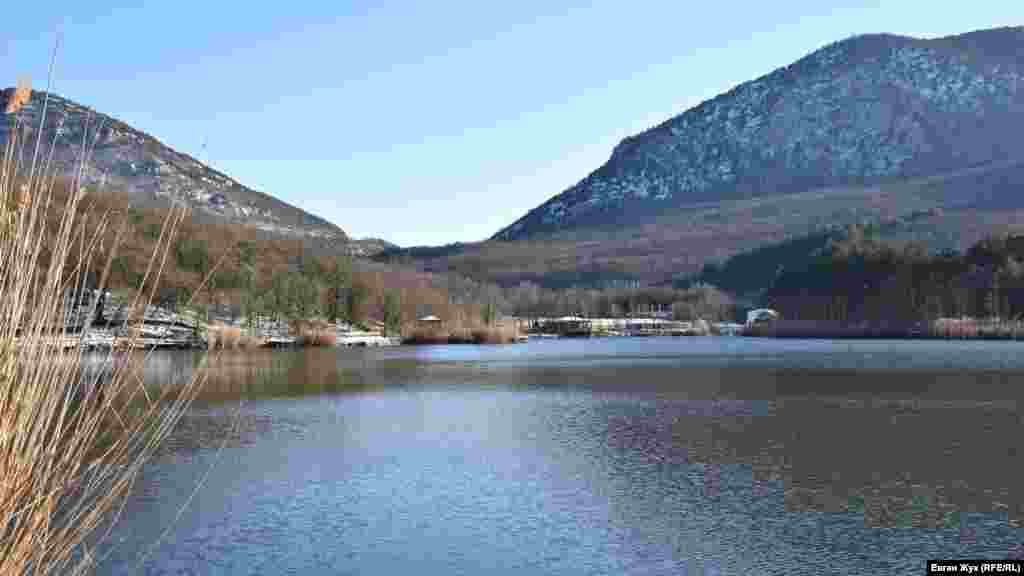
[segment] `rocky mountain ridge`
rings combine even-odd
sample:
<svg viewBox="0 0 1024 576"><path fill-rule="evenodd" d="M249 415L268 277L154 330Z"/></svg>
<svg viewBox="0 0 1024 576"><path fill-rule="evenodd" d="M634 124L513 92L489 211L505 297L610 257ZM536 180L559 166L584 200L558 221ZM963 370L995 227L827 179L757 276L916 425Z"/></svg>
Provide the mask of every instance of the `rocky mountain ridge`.
<svg viewBox="0 0 1024 576"><path fill-rule="evenodd" d="M536 238L575 229L641 224L690 204L798 193L812 190L876 185L957 172L990 164L1004 165L1024 160L1024 146L1020 146L1020 119L1024 118L1024 48L1024 27L987 30L929 40L884 34L858 36L831 44L790 65L739 86L619 144L605 164L571 188L538 206L493 237L494 241Z"/></svg>
<svg viewBox="0 0 1024 576"><path fill-rule="evenodd" d="M323 246L344 248L349 240L345 232L334 224L266 194L251 189L190 156L171 149L155 138L116 119L54 94L33 90L31 100L15 114L4 115L0 120L0 149L15 130L19 130L26 141L34 142L45 107L45 116L42 128L47 150L53 145L53 166L59 174L70 176L77 173L84 150L86 161L82 175L85 185L99 185L128 193L134 206L166 205L171 202L182 202L191 207L198 218L245 225L271 234L309 239ZM0 90L0 111L4 108L14 89ZM24 163L31 162L32 146L22 149Z"/></svg>

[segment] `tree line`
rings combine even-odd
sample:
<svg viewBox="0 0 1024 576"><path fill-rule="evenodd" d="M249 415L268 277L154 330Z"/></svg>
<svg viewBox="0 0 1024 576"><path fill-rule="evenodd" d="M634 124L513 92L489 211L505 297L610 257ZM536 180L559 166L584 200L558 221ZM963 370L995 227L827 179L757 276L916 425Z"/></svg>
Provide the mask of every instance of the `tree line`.
<svg viewBox="0 0 1024 576"><path fill-rule="evenodd" d="M318 318L362 325L369 319L373 288L353 274L353 260L347 255L336 255L332 257L318 257L308 254L294 256L285 268L269 269L259 267L257 248L255 242L244 240L237 242L230 265L217 267L209 256L206 242L183 236L175 245L176 266L208 276L207 304L225 310L230 314L249 319L267 317L280 321L294 321ZM402 321L400 310L401 299L395 288L384 288L380 290L381 318L389 332L398 332ZM170 292L172 306L177 306L193 297L187 290ZM261 272L269 278L259 278Z"/></svg>
<svg viewBox="0 0 1024 576"><path fill-rule="evenodd" d="M711 321L732 321L737 315L737 305L733 297L710 284L697 284L684 288L653 286L596 289L588 288L547 289L533 283L523 282L518 285L500 290L502 299L500 309L509 314L521 317L553 317L571 315L612 318L639 317L657 314L668 315L677 320L694 320L701 318Z"/></svg>
<svg viewBox="0 0 1024 576"><path fill-rule="evenodd" d="M392 330L429 314L473 325L491 325L506 315L529 317L575 315L612 317L641 316L661 311L680 319L732 319L735 306L729 295L707 284L684 288L627 286L599 289L582 288L552 289L530 282L504 287L454 274L421 272L412 267L354 259L339 251L327 252L307 246L301 239L273 237L238 224L204 223L187 218L177 231L161 275L155 303L169 309L191 308L202 316L243 318L260 317L289 321L319 318L360 324L379 319ZM127 198L116 193L93 193L83 218L95 218L109 211L120 214L126 227L122 242L114 248L113 231L96 255L96 270L89 275L100 278L105 257L113 250L108 286L115 291L131 292L139 287L167 210L159 208L126 208Z"/></svg>
<svg viewBox="0 0 1024 576"><path fill-rule="evenodd" d="M944 317L961 317L1019 319L1024 313L1024 236L1016 235L990 237L977 243L962 253L950 251L930 255L925 245L914 242L897 243L884 241L861 227L852 226L842 238L834 238L822 249L807 256L802 264L780 270L762 297L762 303L777 309L787 318L842 321L881 320L906 321L926 321Z"/></svg>

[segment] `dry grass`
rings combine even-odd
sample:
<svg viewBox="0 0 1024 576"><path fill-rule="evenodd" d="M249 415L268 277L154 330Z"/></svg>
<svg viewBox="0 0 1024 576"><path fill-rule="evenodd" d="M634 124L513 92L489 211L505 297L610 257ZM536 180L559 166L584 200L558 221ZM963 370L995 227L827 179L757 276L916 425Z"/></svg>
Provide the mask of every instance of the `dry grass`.
<svg viewBox="0 0 1024 576"><path fill-rule="evenodd" d="M946 339L1024 339L1024 323L1013 321L991 321L972 319L940 319L932 322L930 326L930 336Z"/></svg>
<svg viewBox="0 0 1024 576"><path fill-rule="evenodd" d="M337 335L334 327L325 322L311 321L304 321L297 324L293 329L297 335L297 343L302 346L323 347L331 347L337 345Z"/></svg>
<svg viewBox="0 0 1024 576"><path fill-rule="evenodd" d="M239 327L220 324L215 324L207 327L207 345L209 350L226 350L260 348L266 345L266 339L253 335Z"/></svg>
<svg viewBox="0 0 1024 576"><path fill-rule="evenodd" d="M59 186L48 164L48 141L22 142L24 127L15 123L0 160L0 516L0 575L80 574L91 570L97 561L92 548L107 535L100 528L121 506L141 468L189 404L199 386L199 377L177 389L146 390L134 364L109 361L109 370L85 371L81 348L61 352L52 342L71 337L64 329L70 302L85 294L85 272L96 272L103 288L123 227L117 226L117 214L107 211L88 223L79 216L82 204L89 201L77 180L67 184L70 192L63 195L54 193ZM181 215L180 211L172 211L164 221L159 239L149 261L135 306L141 308L150 300ZM26 103L26 87L21 85L5 108L15 111ZM83 140L82 163L89 153ZM59 213L55 225L47 216Z"/></svg>
<svg viewBox="0 0 1024 576"><path fill-rule="evenodd" d="M243 349L260 348L266 346L267 340L264 338L244 332L243 331L238 341L238 347Z"/></svg>
<svg viewBox="0 0 1024 576"><path fill-rule="evenodd" d="M970 319L941 319L929 323L896 321L848 322L809 320L780 320L760 326L746 327L744 333L749 336L785 338L851 339L971 339L994 340L1024 339L1024 323L1005 321L998 322Z"/></svg>
<svg viewBox="0 0 1024 576"><path fill-rule="evenodd" d="M407 326L402 332L403 343L410 344L504 344L516 342L519 335L519 330L515 324L501 322L491 325L485 325L479 322L474 322L461 316L457 316L452 320L436 326L418 325Z"/></svg>

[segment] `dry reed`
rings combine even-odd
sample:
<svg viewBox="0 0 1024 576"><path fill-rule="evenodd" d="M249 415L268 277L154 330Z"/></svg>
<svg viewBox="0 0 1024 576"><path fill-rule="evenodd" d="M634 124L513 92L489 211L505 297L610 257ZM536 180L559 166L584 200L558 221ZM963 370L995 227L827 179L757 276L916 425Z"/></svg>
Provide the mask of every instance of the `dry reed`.
<svg viewBox="0 0 1024 576"><path fill-rule="evenodd" d="M110 533L103 528L124 501L135 478L160 441L168 435L200 386L203 371L181 387L147 390L135 366L126 362L108 362L109 370L91 372L83 369L83 347L63 351L52 342L72 338L65 328L74 303L93 293L86 290L85 273L99 266L99 290L104 288L118 240L124 228L115 225L116 215L106 211L87 225L79 210L87 200L81 182L88 151L88 140L83 138L78 175L70 180L70 193L59 202L57 170L50 165L53 143L43 141L42 125L48 102L48 90L42 98L37 141L21 147L26 128L15 116L0 116L8 128L0 165L0 201L0 230L0 516L0 575L81 574L96 567L95 547ZM133 305L138 310L150 302L183 213L170 211ZM16 112L28 103L32 92L22 85L7 100L5 111ZM48 224L47 213L59 213L56 228Z"/></svg>
<svg viewBox="0 0 1024 576"><path fill-rule="evenodd" d="M743 333L748 336L786 338L836 339L967 339L998 340L1019 339L1024 337L1024 325L1014 321L990 321L966 318L962 319L940 319L929 322L919 321L861 321L847 322L812 320L779 320L763 325L745 327Z"/></svg>
<svg viewBox="0 0 1024 576"><path fill-rule="evenodd" d="M503 344L516 342L519 335L518 327L513 323L500 322L492 325L486 325L468 320L463 316L456 316L452 321L435 326L423 325L409 325L402 332L402 342L408 344Z"/></svg>
<svg viewBox="0 0 1024 576"><path fill-rule="evenodd" d="M219 324L215 324L207 327L207 345L209 350L221 349L220 350L244 349L261 347L266 344L266 340L253 335L236 326L230 326Z"/></svg>
<svg viewBox="0 0 1024 576"><path fill-rule="evenodd" d="M335 346L337 343L337 338L336 329L331 325L325 322L307 321L296 323L294 330L297 335L297 343L302 346L325 347Z"/></svg>
<svg viewBox="0 0 1024 576"><path fill-rule="evenodd" d="M20 78L17 83L16 87L9 98L5 107L5 114L14 114L20 111L31 100L31 86L28 78Z"/></svg>

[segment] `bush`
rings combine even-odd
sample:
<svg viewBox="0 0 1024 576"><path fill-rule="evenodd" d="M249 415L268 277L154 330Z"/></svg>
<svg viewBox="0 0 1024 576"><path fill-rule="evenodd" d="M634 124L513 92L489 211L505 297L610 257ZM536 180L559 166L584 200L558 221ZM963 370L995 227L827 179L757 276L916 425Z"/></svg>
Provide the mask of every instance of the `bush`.
<svg viewBox="0 0 1024 576"><path fill-rule="evenodd" d="M144 237L150 240L157 240L159 237L161 229L160 225L153 223L147 223L142 225L141 232Z"/></svg>
<svg viewBox="0 0 1024 576"><path fill-rule="evenodd" d="M297 334L297 344L304 346L327 347L335 346L337 342L336 332L332 325L322 322L301 322L296 324L295 331Z"/></svg>
<svg viewBox="0 0 1024 576"><path fill-rule="evenodd" d="M176 243L175 250L176 262L179 268L189 271L200 273L205 273L210 267L210 257L206 241L198 239L186 238L180 240Z"/></svg>
<svg viewBox="0 0 1024 576"><path fill-rule="evenodd" d="M247 283L247 279L243 271L238 269L233 268L221 267L215 272L211 281L211 288L226 289L240 289L246 287Z"/></svg>
<svg viewBox="0 0 1024 576"><path fill-rule="evenodd" d="M384 292L383 305L383 310L385 329L386 333L393 334L400 331L401 321L401 304L399 294L393 290L388 290Z"/></svg>
<svg viewBox="0 0 1024 576"><path fill-rule="evenodd" d="M481 344L499 344L515 342L519 334L516 325L509 323L501 323L489 326L466 322L458 318L448 324L439 326L413 326L404 331L403 343L410 344L460 344L464 343Z"/></svg>
<svg viewBox="0 0 1024 576"><path fill-rule="evenodd" d="M208 327L206 335L208 348L212 350L217 349L225 350L236 349L261 347L266 343L265 339L257 337L235 326L227 326L218 324Z"/></svg>

